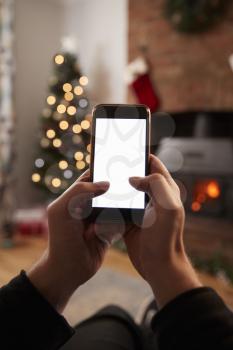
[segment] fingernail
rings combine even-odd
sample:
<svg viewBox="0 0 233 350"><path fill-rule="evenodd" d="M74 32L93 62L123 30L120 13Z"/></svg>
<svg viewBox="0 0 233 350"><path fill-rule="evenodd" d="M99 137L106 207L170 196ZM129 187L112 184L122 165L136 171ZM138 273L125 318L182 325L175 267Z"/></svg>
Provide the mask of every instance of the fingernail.
<svg viewBox="0 0 233 350"><path fill-rule="evenodd" d="M108 181L100 181L95 183L100 189L107 190L109 188L110 184Z"/></svg>
<svg viewBox="0 0 233 350"><path fill-rule="evenodd" d="M141 178L142 177L130 177L129 180L130 184L135 185L136 186L140 184Z"/></svg>

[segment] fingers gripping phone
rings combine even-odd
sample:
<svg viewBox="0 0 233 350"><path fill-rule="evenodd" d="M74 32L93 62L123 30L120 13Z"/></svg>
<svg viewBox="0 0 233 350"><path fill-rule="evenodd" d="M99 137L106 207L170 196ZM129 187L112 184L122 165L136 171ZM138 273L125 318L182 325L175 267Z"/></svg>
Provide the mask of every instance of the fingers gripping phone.
<svg viewBox="0 0 233 350"><path fill-rule="evenodd" d="M118 221L119 217L123 217L125 221L133 221L143 218L147 200L145 193L137 190L130 185L129 181L129 177L134 176L144 176L148 174L150 139L150 112L149 108L143 105L129 105L98 105L94 108L93 113L91 149L91 179L93 182L102 181L110 181L110 186L107 192L99 196L92 199L92 212L94 217L100 216L102 221Z"/></svg>

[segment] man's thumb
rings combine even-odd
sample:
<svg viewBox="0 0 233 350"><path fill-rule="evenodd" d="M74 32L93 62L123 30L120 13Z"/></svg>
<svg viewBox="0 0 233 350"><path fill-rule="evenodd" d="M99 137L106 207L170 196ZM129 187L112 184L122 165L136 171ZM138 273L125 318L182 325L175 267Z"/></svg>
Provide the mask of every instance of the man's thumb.
<svg viewBox="0 0 233 350"><path fill-rule="evenodd" d="M141 177L130 177L129 179L129 183L134 187L139 190L142 190L141 187L143 180L143 178Z"/></svg>

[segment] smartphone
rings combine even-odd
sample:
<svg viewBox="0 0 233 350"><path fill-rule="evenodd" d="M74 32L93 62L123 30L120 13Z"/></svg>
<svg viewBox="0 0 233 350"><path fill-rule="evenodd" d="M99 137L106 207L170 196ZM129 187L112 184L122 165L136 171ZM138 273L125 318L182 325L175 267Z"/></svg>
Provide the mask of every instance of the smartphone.
<svg viewBox="0 0 233 350"><path fill-rule="evenodd" d="M107 192L99 196L92 199L92 217L101 217L101 221L118 221L122 216L126 222L142 220L147 202L147 197L145 193L137 190L130 185L129 181L129 177L134 176L144 176L148 174L150 146L150 122L151 116L149 108L145 105L111 104L102 104L94 107L93 112L91 146L91 152L90 177L93 182L104 181L110 181L110 186Z"/></svg>

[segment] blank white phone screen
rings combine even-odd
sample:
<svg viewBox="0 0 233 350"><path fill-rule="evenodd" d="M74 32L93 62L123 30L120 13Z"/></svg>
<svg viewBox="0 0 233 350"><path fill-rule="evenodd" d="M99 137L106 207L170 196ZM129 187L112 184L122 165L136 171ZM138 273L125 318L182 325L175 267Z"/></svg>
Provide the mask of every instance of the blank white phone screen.
<svg viewBox="0 0 233 350"><path fill-rule="evenodd" d="M96 118L95 144L93 181L110 181L110 187L107 192L100 196L94 198L92 201L92 207L143 209L145 208L145 194L133 188L128 181L129 177L134 176L145 176L146 148L146 119L108 118Z"/></svg>

